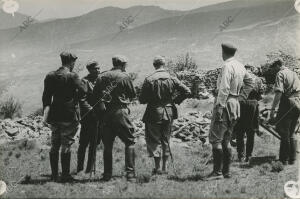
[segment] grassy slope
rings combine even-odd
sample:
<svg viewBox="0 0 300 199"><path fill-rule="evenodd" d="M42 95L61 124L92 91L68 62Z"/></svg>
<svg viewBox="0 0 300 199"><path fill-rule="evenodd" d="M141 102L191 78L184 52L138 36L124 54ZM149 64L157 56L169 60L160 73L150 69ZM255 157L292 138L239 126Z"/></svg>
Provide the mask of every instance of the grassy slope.
<svg viewBox="0 0 300 199"><path fill-rule="evenodd" d="M199 143L190 143L189 146L184 143L171 142L171 146L175 159L175 171L170 164L169 172L168 176L151 177L151 171L153 167L153 161L148 158L144 138L139 138L136 147L137 156L136 161L136 170L138 183L127 183L124 177L124 145L117 139L114 146L114 179L110 182L104 183L99 181L103 170L102 151L102 145L99 146L97 154L97 172L93 181L89 182L89 176L80 176L80 183L63 185L49 181L50 168L48 156L49 146L43 146L32 143L27 144L27 147L19 143L10 145L0 146L0 178L9 184L9 191L3 196L6 198L15 198L20 197L24 198L43 197L76 197L80 198L105 197L120 198L118 197L175 198L205 198L209 197L218 198L283 198L284 195L283 190L284 183L290 180L296 180L296 166L287 166L281 173L273 173L268 169L262 166L247 167L238 163L236 154L234 149L234 161L232 165L233 178L228 180L208 181L203 181L202 177L207 174L212 170L212 165L210 161L208 165L204 164L209 160L211 153L209 145L202 145ZM262 137L256 137L253 156L273 155L278 153L279 144L276 139L265 133ZM72 162L71 170L75 172L76 164L76 151L79 144L76 142L73 147ZM134 107L132 110L132 117L136 118L140 118L144 107ZM26 175L30 175L33 180L27 184L15 184ZM202 110L204 105L200 103L197 108Z"/></svg>
<svg viewBox="0 0 300 199"><path fill-rule="evenodd" d="M3 196L6 198L13 198L20 197L24 198L41 197L89 197L87 198L96 197L145 197L176 198L202 198L206 197L229 198L283 198L283 184L289 180L295 180L296 166L288 166L280 173L272 173L261 166L257 166L250 168L243 167L235 161L232 166L233 178L228 180L208 181L202 181L201 176L209 173L212 168L212 164L204 165L208 158L211 150L206 146L195 144L188 148L178 144L173 144L172 149L175 156L175 166L178 177L171 166L170 173L166 176L152 177L149 179L153 165L146 153L146 147L141 140L136 147L137 151L136 168L139 183L129 183L122 177L124 164L123 146L118 139L114 149L114 179L110 182L104 183L99 181L101 170L103 169L102 154L102 149L98 149L97 173L94 182L88 182L88 175L81 178L81 182L74 184L61 184L50 182L48 177L40 176L50 173L48 155L48 149L39 150L39 148L28 150L10 147L1 148L0 175L3 180L9 184L10 190ZM271 153L277 153L278 147L278 141L274 145L274 140L270 139L266 135L264 139L256 138L255 155L267 155ZM10 186L27 174L31 175L32 181L28 184L17 184L14 188ZM73 154L72 168L76 168L75 148L75 144Z"/></svg>

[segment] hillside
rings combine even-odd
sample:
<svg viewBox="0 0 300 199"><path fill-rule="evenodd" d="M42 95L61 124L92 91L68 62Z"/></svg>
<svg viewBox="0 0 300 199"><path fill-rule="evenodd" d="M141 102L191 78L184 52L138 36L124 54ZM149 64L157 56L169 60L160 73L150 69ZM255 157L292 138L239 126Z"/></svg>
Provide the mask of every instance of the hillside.
<svg viewBox="0 0 300 199"><path fill-rule="evenodd" d="M5 12L1 9L0 10L0 30L8 29L10 28L19 27L25 20L26 22L27 17L29 17L29 16L19 13L15 13L14 16ZM36 20L35 22L37 22Z"/></svg>
<svg viewBox="0 0 300 199"><path fill-rule="evenodd" d="M269 52L282 49L295 56L300 38L294 37L299 23L298 15L294 9L292 0L278 0L274 1L266 0L261 1L255 0L248 1L238 0L205 7L185 12L164 10L158 7L148 6L140 6L124 9L109 7L93 11L80 17L61 19L31 25L14 40L8 43L17 29L0 30L0 88L12 81L17 83L13 92L24 101L25 109L27 113L40 107L41 94L43 87L43 78L48 71L56 69L60 65L59 54L64 49L70 50L78 55L78 64L83 65L89 60L94 59L100 62L104 71L111 67L111 57L115 54L125 54L129 59L128 72L138 72L138 82L153 70L151 61L155 55L160 54L173 58L189 51L201 69L216 68L222 63L220 47L220 43L225 41L235 43L239 49L237 56L244 63L259 65L265 63L265 55ZM138 14L128 28L120 33L118 23L126 17ZM221 32L219 26L230 17L237 15L231 23Z"/></svg>

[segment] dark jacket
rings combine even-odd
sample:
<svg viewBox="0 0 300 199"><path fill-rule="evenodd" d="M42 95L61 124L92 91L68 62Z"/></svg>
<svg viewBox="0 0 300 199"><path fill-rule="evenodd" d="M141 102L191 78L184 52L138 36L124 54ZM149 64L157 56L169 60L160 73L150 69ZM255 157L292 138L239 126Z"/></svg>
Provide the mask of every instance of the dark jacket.
<svg viewBox="0 0 300 199"><path fill-rule="evenodd" d="M177 113L176 107L174 104L178 100L178 104L185 99L191 94L190 89L183 84L176 78L171 76L168 72L163 69L158 69L151 75L146 78L143 84L140 97L139 96L139 101L143 104L148 104L143 118L143 122L155 122L153 123L164 121L162 120L167 120L171 121L176 118L175 116Z"/></svg>
<svg viewBox="0 0 300 199"><path fill-rule="evenodd" d="M88 118L90 117L87 117L93 115L93 107L96 103L97 102L95 98L94 99L93 91L96 81L97 78L94 78L89 75L88 75L83 78L82 79L82 83L84 87L85 93L84 97L79 101L80 107L81 117Z"/></svg>
<svg viewBox="0 0 300 199"><path fill-rule="evenodd" d="M42 100L43 102L43 107L50 106L48 121L49 123L56 122L75 122L80 120L80 115L79 111L78 100L82 98L84 94L84 89L82 85L81 81L76 73L70 72L68 68L64 67L61 67L57 70L49 73L46 77L44 81L44 88Z"/></svg>
<svg viewBox="0 0 300 199"><path fill-rule="evenodd" d="M109 71L103 72L97 79L95 86L93 90L93 94L94 98L98 101L102 101L105 105L107 111L114 109L122 108L127 106L132 100L132 99L136 97L136 93L131 80L130 76L126 73L118 69L112 69ZM101 110L100 104L102 103L98 103L96 107L97 111Z"/></svg>
<svg viewBox="0 0 300 199"><path fill-rule="evenodd" d="M253 77L253 81L251 86L243 85L243 88L242 86L241 91L239 97L239 101L252 100L256 100L258 101L262 99L263 89L262 80L258 77L253 74L250 75Z"/></svg>

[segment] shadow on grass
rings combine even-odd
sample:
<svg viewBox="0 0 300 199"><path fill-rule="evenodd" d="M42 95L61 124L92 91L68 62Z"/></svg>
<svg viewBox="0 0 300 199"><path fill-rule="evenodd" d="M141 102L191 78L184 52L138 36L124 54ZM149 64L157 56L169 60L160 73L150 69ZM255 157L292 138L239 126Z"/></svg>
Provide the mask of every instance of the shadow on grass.
<svg viewBox="0 0 300 199"><path fill-rule="evenodd" d="M57 182L55 182L52 180L51 179L51 175L47 174L42 174L41 176L42 178L33 179L29 178L25 178L18 184L27 185L42 185L48 183L54 183L65 184L63 183L62 183L60 177ZM75 179L73 182L68 182L71 184L82 184L94 182L104 182L102 183L108 182L103 180L102 181L101 177L97 178L93 177L94 178L76 179L76 177L77 176L73 176ZM121 178L124 176L113 176L111 180L112 181L118 179L116 178Z"/></svg>
<svg viewBox="0 0 300 199"><path fill-rule="evenodd" d="M192 181L205 181L205 176L204 176L200 174L197 174L193 175L181 176L175 175L171 175L167 177L167 179L179 182Z"/></svg>

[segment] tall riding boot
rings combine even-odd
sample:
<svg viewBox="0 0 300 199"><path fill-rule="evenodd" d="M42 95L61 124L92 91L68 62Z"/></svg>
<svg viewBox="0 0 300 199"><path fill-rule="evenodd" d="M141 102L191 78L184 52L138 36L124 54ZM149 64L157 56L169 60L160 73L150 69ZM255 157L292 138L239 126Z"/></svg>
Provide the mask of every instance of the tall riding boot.
<svg viewBox="0 0 300 199"><path fill-rule="evenodd" d="M291 165L293 165L295 162L296 158L296 154L297 140L293 138L291 138L290 141L290 148L289 159L288 163Z"/></svg>
<svg viewBox="0 0 300 199"><path fill-rule="evenodd" d="M231 177L230 172L230 167L232 154L232 150L231 148L227 148L224 150L223 161L223 167L222 171L224 178L229 178Z"/></svg>
<svg viewBox="0 0 300 199"><path fill-rule="evenodd" d="M222 165L223 157L223 153L222 149L214 149L214 147L212 151L213 153L213 169L212 173L211 173L206 177L209 179L217 179L222 178Z"/></svg>
<svg viewBox="0 0 300 199"><path fill-rule="evenodd" d="M52 171L51 177L51 181L52 179L55 183L58 179L58 168L59 154L58 152L52 153L50 151L49 155L50 159L51 173Z"/></svg>
<svg viewBox="0 0 300 199"><path fill-rule="evenodd" d="M131 181L135 179L135 151L134 146L128 146L130 147L125 147L125 161L126 175L127 181Z"/></svg>
<svg viewBox="0 0 300 199"><path fill-rule="evenodd" d="M61 181L62 183L67 182L71 182L75 180L70 174L70 167L71 153L69 152L67 153L61 153L61 160L62 172Z"/></svg>
<svg viewBox="0 0 300 199"><path fill-rule="evenodd" d="M84 165L85 153L85 149L87 148L83 147L85 146L79 145L79 148L77 154L77 172L79 172L83 170Z"/></svg>
<svg viewBox="0 0 300 199"><path fill-rule="evenodd" d="M97 148L96 140L93 140L91 141L90 142L88 156L88 160L86 170L85 172L88 173L93 169L93 170L96 168L94 168L96 160L96 146Z"/></svg>
<svg viewBox="0 0 300 199"><path fill-rule="evenodd" d="M168 162L168 156L163 156L162 160L163 158L162 171L163 174L167 174Z"/></svg>
<svg viewBox="0 0 300 199"><path fill-rule="evenodd" d="M111 179L112 175L112 165L113 167L112 158L112 150L108 149L107 150L104 146L103 156L104 164L104 172L102 180L105 181L109 181Z"/></svg>

